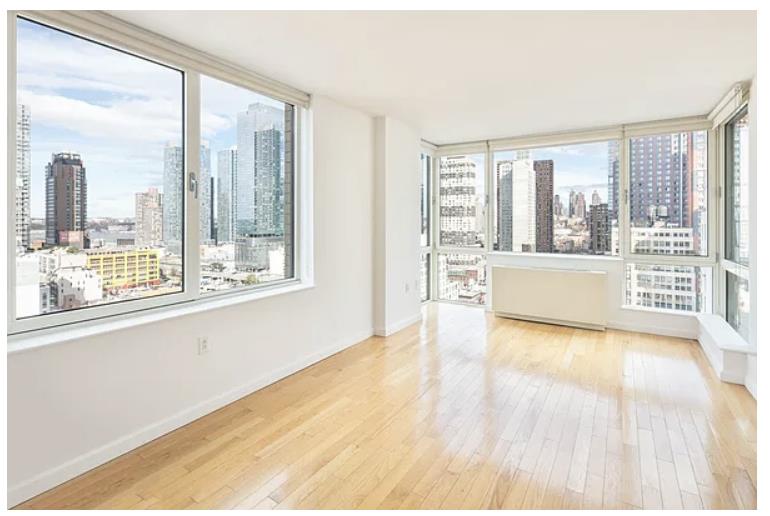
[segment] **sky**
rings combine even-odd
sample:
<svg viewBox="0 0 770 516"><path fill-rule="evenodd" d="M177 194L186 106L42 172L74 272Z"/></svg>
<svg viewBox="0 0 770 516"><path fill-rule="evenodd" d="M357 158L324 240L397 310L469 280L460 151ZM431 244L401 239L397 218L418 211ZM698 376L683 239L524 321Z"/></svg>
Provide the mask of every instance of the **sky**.
<svg viewBox="0 0 770 516"><path fill-rule="evenodd" d="M183 75L180 71L19 18L17 29L17 102L29 106L31 113L31 217L43 217L45 209L44 177L52 153L66 151L79 153L83 159L88 183L88 217L134 217L134 194L153 186L163 191L163 149L167 142L180 143L182 139ZM212 174L216 176L216 152L236 144L236 119L238 111L245 111L249 103L260 102L282 107L281 103L258 94L202 75L201 80L201 135L211 148Z"/></svg>

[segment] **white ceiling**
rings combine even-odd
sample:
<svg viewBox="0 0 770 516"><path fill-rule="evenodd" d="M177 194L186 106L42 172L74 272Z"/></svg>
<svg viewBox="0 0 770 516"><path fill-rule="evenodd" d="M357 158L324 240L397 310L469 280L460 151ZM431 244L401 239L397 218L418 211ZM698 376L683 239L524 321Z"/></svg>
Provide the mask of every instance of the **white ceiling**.
<svg viewBox="0 0 770 516"><path fill-rule="evenodd" d="M756 68L756 20L754 12L224 12L180 11L175 12L119 11L112 15L314 94L325 95L373 114L394 116L414 126L427 141L446 143L593 127L707 113L734 82L753 78Z"/></svg>

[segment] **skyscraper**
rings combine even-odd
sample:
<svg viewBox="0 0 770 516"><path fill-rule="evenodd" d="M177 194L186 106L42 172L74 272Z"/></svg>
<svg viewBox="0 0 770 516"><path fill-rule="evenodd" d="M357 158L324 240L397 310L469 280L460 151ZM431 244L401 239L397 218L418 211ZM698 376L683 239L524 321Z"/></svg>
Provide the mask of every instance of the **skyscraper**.
<svg viewBox="0 0 770 516"><path fill-rule="evenodd" d="M86 170L79 154L67 152L53 154L51 160L46 167L46 244L76 247L81 249L88 247L86 234L87 214L87 191Z"/></svg>
<svg viewBox="0 0 770 516"><path fill-rule="evenodd" d="M576 193L574 190L570 190L569 197L568 213L568 217L573 217L575 216L576 204Z"/></svg>
<svg viewBox="0 0 770 516"><path fill-rule="evenodd" d="M530 151L517 151L513 162L512 173L512 251L517 252L534 252L536 240L536 186L535 173Z"/></svg>
<svg viewBox="0 0 770 516"><path fill-rule="evenodd" d="M233 208L234 190L234 180L237 168L237 147L233 146L226 150L219 151L217 155L218 163L217 192L217 238L218 242L232 242L235 240L234 225L234 212Z"/></svg>
<svg viewBox="0 0 770 516"><path fill-rule="evenodd" d="M555 217L560 217L564 215L564 207L559 194L554 195L554 208L553 212Z"/></svg>
<svg viewBox="0 0 770 516"><path fill-rule="evenodd" d="M16 245L25 248L30 245L30 203L31 169L30 132L31 116L29 106L18 104L16 108L16 171L15 194L15 221Z"/></svg>
<svg viewBox="0 0 770 516"><path fill-rule="evenodd" d="M199 213L199 227L200 243L210 243L213 239L213 233L212 206L211 170L210 149L207 142L203 142L200 151L200 169L198 185Z"/></svg>
<svg viewBox="0 0 770 516"><path fill-rule="evenodd" d="M164 150L163 201L162 205L163 219L162 225L163 229L163 240L168 252L179 255L182 251L182 224L184 209L184 157L182 147L168 143Z"/></svg>
<svg viewBox="0 0 770 516"><path fill-rule="evenodd" d="M553 201L554 197L553 190L554 186L553 182L554 168L554 164L553 160L534 160L533 167L535 173L536 191L536 235L535 239L537 252L553 252L553 231L554 227L553 218Z"/></svg>
<svg viewBox="0 0 770 516"><path fill-rule="evenodd" d="M441 245L452 246L475 246L480 242L476 229L476 164L466 156L449 156L441 159L441 168L439 176L440 188L440 240Z"/></svg>
<svg viewBox="0 0 770 516"><path fill-rule="evenodd" d="M619 183L620 175L619 148L619 140L610 140L608 143L608 204L609 218L612 220L618 220L618 215L619 197L620 187Z"/></svg>
<svg viewBox="0 0 770 516"><path fill-rule="evenodd" d="M611 254L611 228L609 222L609 213L608 204L604 203L597 203L590 206L589 222L590 226L590 248L592 253L597 254Z"/></svg>
<svg viewBox="0 0 770 516"><path fill-rule="evenodd" d="M496 200L497 233L498 237L497 250L509 252L512 251L512 180L513 160L497 161L496 168L497 183Z"/></svg>
<svg viewBox="0 0 770 516"><path fill-rule="evenodd" d="M278 108L259 103L248 105L248 110L237 114L237 163L235 179L235 200L234 207L236 228L238 236L274 236L283 234L284 220L283 199L283 153L284 111Z"/></svg>
<svg viewBox="0 0 770 516"><path fill-rule="evenodd" d="M182 254L182 236L184 208L184 153L183 148L168 142L164 150L163 211L163 240L168 251L174 254ZM198 179L199 221L199 237L201 243L210 242L212 238L210 163L210 151L208 145L204 143L200 149L200 173Z"/></svg>
<svg viewBox="0 0 770 516"><path fill-rule="evenodd" d="M152 247L162 245L163 235L163 216L162 197L157 188L150 188L145 192L139 192L135 194L135 241L137 246L142 247Z"/></svg>
<svg viewBox="0 0 770 516"><path fill-rule="evenodd" d="M575 197L574 206L574 217L579 218L586 219L586 203L585 196L583 192L578 192Z"/></svg>

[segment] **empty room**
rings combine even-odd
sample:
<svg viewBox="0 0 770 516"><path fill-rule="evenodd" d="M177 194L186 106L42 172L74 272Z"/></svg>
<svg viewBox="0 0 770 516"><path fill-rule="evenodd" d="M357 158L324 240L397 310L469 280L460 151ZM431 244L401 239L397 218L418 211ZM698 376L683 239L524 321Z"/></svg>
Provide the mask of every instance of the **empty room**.
<svg viewBox="0 0 770 516"><path fill-rule="evenodd" d="M758 314L758 264L765 262L758 238L758 205L765 192L758 170L758 63L764 63L756 5L724 4L733 10L482 10L484 2L452 10L422 10L421 2L391 10L250 10L171 10L174 4L138 2L134 10L7 10L6 357L7 504L14 509L758 509L757 348L763 325Z"/></svg>

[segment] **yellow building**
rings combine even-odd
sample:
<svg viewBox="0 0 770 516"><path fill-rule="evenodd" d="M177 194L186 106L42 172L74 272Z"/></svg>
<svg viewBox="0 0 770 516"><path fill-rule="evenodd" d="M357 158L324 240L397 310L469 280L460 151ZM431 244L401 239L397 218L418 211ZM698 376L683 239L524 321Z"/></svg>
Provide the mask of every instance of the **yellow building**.
<svg viewBox="0 0 770 516"><path fill-rule="evenodd" d="M155 285L160 283L160 254L158 249L132 249L122 250L116 249L106 250L99 249L87 251L87 262L86 267L97 272L102 279L102 285L104 290L113 289L130 288L141 286Z"/></svg>

